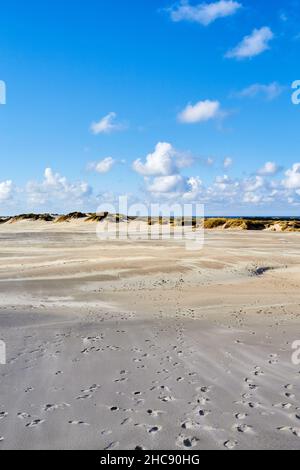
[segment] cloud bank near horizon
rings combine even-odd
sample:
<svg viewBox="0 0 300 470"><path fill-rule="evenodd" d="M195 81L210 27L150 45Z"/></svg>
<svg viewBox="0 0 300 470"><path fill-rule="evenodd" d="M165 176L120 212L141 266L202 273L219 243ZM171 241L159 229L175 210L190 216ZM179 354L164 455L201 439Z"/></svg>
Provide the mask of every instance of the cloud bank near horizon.
<svg viewBox="0 0 300 470"><path fill-rule="evenodd" d="M219 173L209 184L205 184L201 175L195 167L198 163L189 152L178 151L170 142L159 142L151 153L142 158L136 159L132 165L132 172L140 177L143 184L141 194L129 196L133 202L155 202L164 203L165 201L177 203L191 202L204 204L208 207L220 208L222 212L226 209L230 211L238 207L253 213L266 205L271 208L288 205L295 209L300 208L300 163L296 162L290 168L284 169L274 162L268 161L254 174L250 174L239 178L230 176L230 168L235 165L231 157L225 158L222 165L223 171L229 170L229 173ZM23 186L16 186L12 180L0 181L0 207L2 215L22 210L22 212L36 211L62 213L79 209L91 211L96 210L99 204L116 202L120 194L100 192L85 181L69 181L67 177L61 175L50 168L46 168L42 179L29 181ZM114 161L106 159L98 163L98 172L104 174L110 169Z"/></svg>

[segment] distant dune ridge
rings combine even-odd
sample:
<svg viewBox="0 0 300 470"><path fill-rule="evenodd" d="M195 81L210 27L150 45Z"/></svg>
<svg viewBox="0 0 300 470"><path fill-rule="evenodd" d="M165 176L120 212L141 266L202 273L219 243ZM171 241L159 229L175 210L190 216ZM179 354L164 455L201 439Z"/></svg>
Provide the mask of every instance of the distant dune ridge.
<svg viewBox="0 0 300 470"><path fill-rule="evenodd" d="M159 224L165 226L169 225L172 227L189 226L195 229L199 228L203 228L207 230L231 230L293 232L300 232L300 219L286 218L250 218L206 217L208 218L191 217L183 219L182 217L135 217L118 214L112 214L107 212L99 213L93 213L73 212L65 215L52 214L48 213L42 214L36 214L32 213L6 217L0 217L0 225L9 224L16 224L22 222L39 222L48 224L52 223L59 224L67 224L71 223L76 224L76 222L91 223L107 222L112 223L128 223L134 221L144 222L148 226Z"/></svg>

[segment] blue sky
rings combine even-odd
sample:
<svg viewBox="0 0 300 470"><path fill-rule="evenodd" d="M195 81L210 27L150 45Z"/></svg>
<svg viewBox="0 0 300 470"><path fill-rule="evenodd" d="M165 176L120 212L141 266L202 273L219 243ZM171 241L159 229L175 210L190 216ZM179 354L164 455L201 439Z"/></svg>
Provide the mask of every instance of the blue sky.
<svg viewBox="0 0 300 470"><path fill-rule="evenodd" d="M299 215L300 195L299 131L300 107L291 103L291 83L299 78L300 26L300 2L294 1L227 0L178 2L170 0L93 0L66 2L51 0L21 2L12 0L1 6L0 27L0 79L6 83L6 105L0 105L1 171L0 176L0 213L82 210L94 211L102 201L115 201L119 195L127 194L131 201L195 201L205 203L207 214L247 215L274 214Z"/></svg>

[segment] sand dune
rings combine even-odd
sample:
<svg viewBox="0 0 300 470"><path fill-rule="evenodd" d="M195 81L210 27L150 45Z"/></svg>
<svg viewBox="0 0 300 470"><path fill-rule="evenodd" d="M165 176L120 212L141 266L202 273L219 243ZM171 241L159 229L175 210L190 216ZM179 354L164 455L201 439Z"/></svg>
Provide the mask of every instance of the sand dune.
<svg viewBox="0 0 300 470"><path fill-rule="evenodd" d="M272 218L261 218L207 218L187 217L183 219L182 217L130 217L119 214L111 214L107 212L99 213L90 213L74 212L64 215L42 214L24 214L16 216L0 218L0 224L6 226L9 224L18 224L22 223L22 229L29 224L29 229L34 231L43 228L51 231L52 224L58 224L67 225L69 230L71 228L77 229L85 223L89 224L104 223L111 223L121 225L131 223L134 221L144 224L145 228L151 226L156 225L176 227L189 226L195 229L218 230L245 231L264 231L287 232L300 232L300 219L294 219L288 218L284 219Z"/></svg>
<svg viewBox="0 0 300 470"><path fill-rule="evenodd" d="M183 240L138 241L99 241L95 234L95 224L86 222L83 216L67 222L23 221L0 226L0 317L1 337L7 344L7 366L0 366L0 449L191 449L298 449L300 433L300 367L292 363L292 343L299 339L300 306L298 290L300 281L299 234L285 233L207 230L203 249L197 253L186 251Z"/></svg>

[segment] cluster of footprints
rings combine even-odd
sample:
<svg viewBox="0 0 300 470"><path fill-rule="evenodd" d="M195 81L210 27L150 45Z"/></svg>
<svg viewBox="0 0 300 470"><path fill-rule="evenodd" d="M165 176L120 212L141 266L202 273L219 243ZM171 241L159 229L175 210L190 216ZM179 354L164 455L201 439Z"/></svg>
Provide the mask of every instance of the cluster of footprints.
<svg viewBox="0 0 300 470"><path fill-rule="evenodd" d="M60 412L74 416L66 421L70 428L83 429L83 433L95 426L81 416L77 416L80 402L96 406L110 416L112 425L105 429L92 429L92 434L99 438L99 447L108 450L123 448L122 435L131 435L140 442L132 443L132 449L160 448L166 435L174 435L174 442L165 445L183 449L201 448L210 436L216 447L231 450L240 447L240 435L257 436L258 431L252 423L252 414L260 414L263 421L267 406L258 399L262 386L259 381L267 374L262 367L254 366L241 385L241 393L238 400L232 403L228 427L217 427L217 416L220 410L224 411L216 383L203 384L200 361L198 371L194 366L197 362L197 345L189 341L182 316L179 311L172 322L159 322L148 331L144 331L144 337L140 337L138 343L140 347L131 346L122 341L118 342L118 338L126 339L128 332L119 322L117 327L111 326L98 334L84 337L77 355L73 356L69 359L79 367L82 360L88 356L99 357L99 364L104 353L107 360L110 354L118 355L121 364L123 354L128 354L127 367L117 372L113 371L110 377L103 377L103 383L85 386L61 403L45 403L39 417L26 410L18 410L16 419L27 429L33 432L46 425L49 414L59 417ZM295 425L295 421L300 420L300 410L296 405L295 384L283 384L280 396L286 400L270 404L273 415L277 413L280 420L292 421L291 425L285 423L273 430L300 438L300 429ZM50 354L45 343L30 351L35 355L32 361L36 362L48 353L50 359L59 356L68 339L72 337L72 330L65 334L56 335L52 345L55 351ZM0 409L0 447L6 437L1 435L1 422L10 419L10 412ZM268 359L268 372L278 364L279 358L273 353ZM138 375L140 383L148 384L142 389L133 387ZM64 375L62 362L62 369L55 372L55 378L61 380ZM34 386L27 386L24 394L31 394L34 390ZM113 335L113 341L108 340Z"/></svg>

